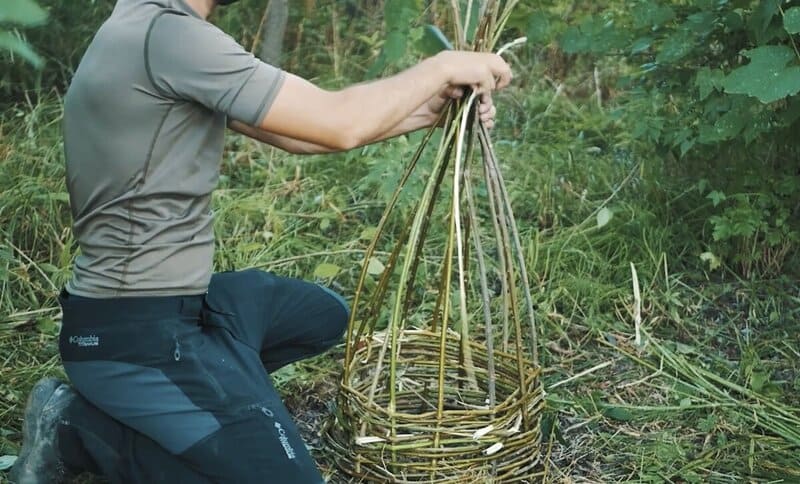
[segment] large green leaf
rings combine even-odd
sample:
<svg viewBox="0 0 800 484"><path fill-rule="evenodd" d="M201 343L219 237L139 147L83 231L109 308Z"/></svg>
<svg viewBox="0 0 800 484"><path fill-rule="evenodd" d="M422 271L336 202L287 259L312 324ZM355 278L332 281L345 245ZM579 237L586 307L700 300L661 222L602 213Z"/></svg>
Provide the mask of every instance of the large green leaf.
<svg viewBox="0 0 800 484"><path fill-rule="evenodd" d="M43 23L47 17L47 13L32 0L0 0L0 24L5 23L12 23L27 26L39 24Z"/></svg>
<svg viewBox="0 0 800 484"><path fill-rule="evenodd" d="M694 48L694 36L689 30L681 29L666 38L663 42L656 57L656 62L660 64L668 64L677 62L687 56Z"/></svg>
<svg viewBox="0 0 800 484"><path fill-rule="evenodd" d="M698 12L687 17L686 21L683 25L684 27L698 35L707 35L713 31L715 27L716 18L716 14L712 12Z"/></svg>
<svg viewBox="0 0 800 484"><path fill-rule="evenodd" d="M529 43L538 44L542 44L546 43L550 40L552 27L548 16L542 12L537 12L531 15L528 23L526 32Z"/></svg>
<svg viewBox="0 0 800 484"><path fill-rule="evenodd" d="M591 40L588 36L582 33L578 27L572 26L567 28L561 37L559 43L564 51L571 54L588 52L590 50Z"/></svg>
<svg viewBox="0 0 800 484"><path fill-rule="evenodd" d="M725 32L728 33L742 29L744 26L744 20L740 12L736 11L728 11L730 12L725 12L720 20L725 29Z"/></svg>
<svg viewBox="0 0 800 484"><path fill-rule="evenodd" d="M426 55L433 55L441 51L453 49L453 45L441 31L438 27L429 24L424 26L422 38L417 42L416 46L419 51Z"/></svg>
<svg viewBox="0 0 800 484"><path fill-rule="evenodd" d="M720 69L711 69L707 67L704 67L698 70L695 79L695 85L699 88L700 100L704 100L716 89L720 89L725 76Z"/></svg>
<svg viewBox="0 0 800 484"><path fill-rule="evenodd" d="M785 11L784 18L784 28L791 34L795 34L800 33L800 7L792 7Z"/></svg>
<svg viewBox="0 0 800 484"><path fill-rule="evenodd" d="M43 63L42 59L33 50L28 43L10 32L0 31L0 50L7 50L19 55L24 59L31 63L35 67L40 67Z"/></svg>
<svg viewBox="0 0 800 484"><path fill-rule="evenodd" d="M384 20L387 30L410 30L411 24L420 14L420 5L418 1L414 0L386 0L384 7Z"/></svg>
<svg viewBox="0 0 800 484"><path fill-rule="evenodd" d="M651 2L642 2L633 8L632 14L634 25L637 29L652 27L656 28L662 26L675 18L675 12L671 7L664 5L653 6Z"/></svg>
<svg viewBox="0 0 800 484"><path fill-rule="evenodd" d="M765 103L770 103L800 92L800 67L792 62L795 58L795 54L789 47L781 45L768 45L745 51L744 55L750 59L749 63L732 71L725 79L722 84L726 92L733 94L744 94L755 97Z"/></svg>
<svg viewBox="0 0 800 484"><path fill-rule="evenodd" d="M782 0L762 0L752 14L749 21L749 26L752 33L753 33L758 44L763 44L772 39L775 35L775 29L771 27L773 19L779 12Z"/></svg>
<svg viewBox="0 0 800 484"><path fill-rule="evenodd" d="M699 142L704 143L711 143L718 142L733 138L740 133L746 125L748 121L751 121L750 113L744 109L734 109L724 114L712 125L704 124L700 126Z"/></svg>
<svg viewBox="0 0 800 484"><path fill-rule="evenodd" d="M599 17L587 17L581 23L579 27L575 26L569 27L560 38L560 44L563 50L568 53L590 53L605 54L622 49L630 44L630 32L625 29L617 28L613 22L605 20Z"/></svg>
<svg viewBox="0 0 800 484"><path fill-rule="evenodd" d="M389 64L396 62L402 58L406 51L407 43L407 32L395 30L388 33L383 47L383 52L386 57L386 62Z"/></svg>
<svg viewBox="0 0 800 484"><path fill-rule="evenodd" d="M652 45L654 38L647 36L635 40L630 49L630 54L638 54L647 51Z"/></svg>
<svg viewBox="0 0 800 484"><path fill-rule="evenodd" d="M407 50L413 27L421 12L421 3L417 0L386 0L384 7L384 21L387 33L386 39L380 54L373 65L368 69L367 77L374 77L384 70L387 66L395 63L402 59Z"/></svg>

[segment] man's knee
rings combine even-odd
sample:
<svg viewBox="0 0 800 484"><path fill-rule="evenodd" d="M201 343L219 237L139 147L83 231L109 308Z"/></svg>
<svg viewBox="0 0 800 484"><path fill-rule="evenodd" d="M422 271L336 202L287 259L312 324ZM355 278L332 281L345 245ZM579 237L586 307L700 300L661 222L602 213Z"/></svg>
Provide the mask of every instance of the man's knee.
<svg viewBox="0 0 800 484"><path fill-rule="evenodd" d="M199 468L212 482L229 482L246 484L267 482L309 484L318 484L324 482L294 423L277 395L273 394L267 401L249 406L231 417L218 432L184 452L181 456Z"/></svg>
<svg viewBox="0 0 800 484"><path fill-rule="evenodd" d="M350 307L343 297L329 288L320 285L320 288L336 301L336 310L330 312L330 317L326 319L324 331L326 336L326 340L332 345L340 342L345 331L350 317Z"/></svg>

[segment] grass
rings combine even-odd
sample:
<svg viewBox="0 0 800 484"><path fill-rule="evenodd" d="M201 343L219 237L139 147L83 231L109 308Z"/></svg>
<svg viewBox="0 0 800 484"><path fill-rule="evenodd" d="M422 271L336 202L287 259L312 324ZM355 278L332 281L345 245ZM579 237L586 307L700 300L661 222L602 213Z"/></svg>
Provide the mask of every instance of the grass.
<svg viewBox="0 0 800 484"><path fill-rule="evenodd" d="M549 478L555 482L800 482L800 295L791 267L777 276L743 279L725 266L712 272L699 257L713 241L703 228L708 212L686 209L707 203L693 187L692 174L684 173L659 154L631 139L613 104L600 111L594 98L579 96L584 76L576 72L561 95L535 71L518 76L518 85L497 99L501 114L494 138L505 170L526 253L538 321L547 400L544 428ZM417 134L340 155L309 157L290 156L239 137L231 137L222 165L223 178L213 201L217 212L215 269L259 267L286 275L312 278L320 263L335 264L338 274L324 280L348 296L354 289L365 249L399 171L419 140ZM59 318L54 292L67 280L75 248L64 186L59 99L9 109L0 119L0 455L16 455L20 439L21 412L28 390L40 376L61 373L55 344ZM274 376L328 475L336 479L315 435L329 407L342 350L293 366ZM641 292L638 302L633 296L631 262L635 265ZM638 307L644 344L635 344L635 316ZM422 185L411 185L404 203L407 211ZM597 216L605 208L614 216L600 228Z"/></svg>

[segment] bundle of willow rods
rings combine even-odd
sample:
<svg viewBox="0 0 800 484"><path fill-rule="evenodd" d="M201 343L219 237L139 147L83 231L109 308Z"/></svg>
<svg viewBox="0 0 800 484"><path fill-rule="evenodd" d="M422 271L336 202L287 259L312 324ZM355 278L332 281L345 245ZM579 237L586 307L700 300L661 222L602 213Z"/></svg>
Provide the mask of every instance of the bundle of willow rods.
<svg viewBox="0 0 800 484"><path fill-rule="evenodd" d="M434 137L431 129L412 159L386 209L368 249L356 292L347 334L344 372L335 419L326 426L325 437L337 465L346 474L371 482L531 482L539 476L539 429L544 397L537 360L536 326L521 242L508 194L488 132L475 115L476 94L470 94L468 99L453 103L446 112L441 137L424 190L395 244L379 280L367 291L368 267L390 219L401 216L396 208L402 191L418 167L424 150ZM492 52L517 0L504 2L488 0L479 5L479 20L471 46L466 41L468 26L455 25L456 48ZM436 207L447 206L445 236L435 302L421 300L428 289L418 272ZM480 338L470 339L472 319L482 319L484 330ZM472 18L472 0L463 18L456 0L452 3L454 19ZM490 278L501 287L490 290ZM498 50L502 52L518 40Z"/></svg>

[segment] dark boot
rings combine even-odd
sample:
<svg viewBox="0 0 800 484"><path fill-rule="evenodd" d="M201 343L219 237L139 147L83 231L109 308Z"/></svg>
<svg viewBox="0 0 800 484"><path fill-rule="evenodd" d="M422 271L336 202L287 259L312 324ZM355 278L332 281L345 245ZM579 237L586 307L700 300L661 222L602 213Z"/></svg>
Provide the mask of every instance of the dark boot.
<svg viewBox="0 0 800 484"><path fill-rule="evenodd" d="M10 475L10 482L20 484L51 484L63 482L68 477L59 453L58 442L58 426L61 422L65 411L76 395L70 386L54 378L46 378L39 381L33 388L28 400L24 415L22 449Z"/></svg>

